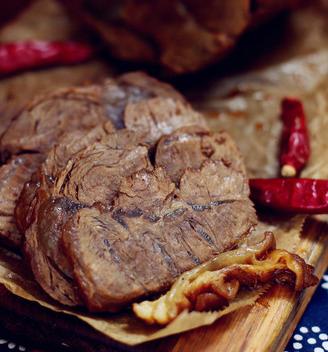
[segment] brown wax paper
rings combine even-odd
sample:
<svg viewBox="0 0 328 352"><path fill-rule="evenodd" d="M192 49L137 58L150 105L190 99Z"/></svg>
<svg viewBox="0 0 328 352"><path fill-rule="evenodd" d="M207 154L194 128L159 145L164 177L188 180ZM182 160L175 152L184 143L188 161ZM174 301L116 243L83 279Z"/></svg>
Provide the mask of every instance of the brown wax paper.
<svg viewBox="0 0 328 352"><path fill-rule="evenodd" d="M267 290L267 286L255 291L241 293L228 307L219 311L211 312L183 312L170 324L165 327L148 326L139 320L131 313L124 313L100 316L89 314L75 310L70 310L56 303L47 297L30 275L21 258L4 249L0 249L0 283L4 285L10 292L24 299L38 303L42 306L52 310L77 317L88 324L92 327L110 338L129 345L135 345L144 342L153 340L206 325L209 325L219 318L242 307L253 304Z"/></svg>
<svg viewBox="0 0 328 352"><path fill-rule="evenodd" d="M303 100L308 118L312 152L310 161L302 176L328 178L328 153L326 131L328 120L328 36L327 24L328 6L326 1L313 1L314 5L294 13L288 21L288 36L282 38L278 48L270 50L269 55L259 64L260 69L223 79L214 75L203 86L196 80L192 88L185 91L196 108L204 112L213 130L226 129L234 136L244 156L247 168L251 177L275 177L278 173L277 155L281 124L279 119L280 99L286 95L295 95ZM77 317L105 335L124 343L133 345L210 324L221 316L247 305L253 304L265 290L246 293L240 296L226 308L218 312L198 313L183 313L171 324L163 328L148 326L137 319L129 312L112 315L93 315L80 311L71 311L51 300L38 286L20 257L0 248L0 282L12 293L27 300L32 301L52 310ZM82 83L84 79L89 80L98 79L109 74L107 70L101 63L91 63L72 68L55 68L48 71L31 72L5 79L0 82L1 121L0 130L5 127L5 121L24 101L35 93L57 86ZM56 2L49 0L36 0L29 11L19 18L15 24L11 24L0 32L0 41L6 41L29 38L52 39L76 38L77 32ZM261 219L257 232L271 230L276 234L277 247L294 251L300 242L299 237L305 218L301 216L290 218L277 218L270 215Z"/></svg>
<svg viewBox="0 0 328 352"><path fill-rule="evenodd" d="M323 50L318 52L293 59L263 70L240 76L230 78L210 87L200 99L195 99L194 104L198 109L204 112L210 125L213 130L226 129L235 139L243 155L250 177L274 177L279 176L278 151L281 129L280 112L280 103L282 98L286 96L297 96L303 101L307 117L311 146L311 156L308 165L302 173L303 177L328 178L328 140L326 134L328 122L328 50Z"/></svg>
<svg viewBox="0 0 328 352"><path fill-rule="evenodd" d="M262 216L260 221L255 231L260 234L266 231L270 231L274 233L276 241L277 248L282 249L286 249L291 252L296 252L297 248L303 228L307 216L302 215L298 215L291 217L281 217L270 215L272 216Z"/></svg>

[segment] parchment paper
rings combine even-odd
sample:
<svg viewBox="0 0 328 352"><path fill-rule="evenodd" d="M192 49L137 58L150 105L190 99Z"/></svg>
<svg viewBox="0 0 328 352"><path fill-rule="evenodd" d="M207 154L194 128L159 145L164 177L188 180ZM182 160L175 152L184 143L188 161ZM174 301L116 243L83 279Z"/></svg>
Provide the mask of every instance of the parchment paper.
<svg viewBox="0 0 328 352"><path fill-rule="evenodd" d="M185 311L181 314L170 324L163 328L149 326L140 321L131 313L127 313L97 316L81 312L68 310L49 299L43 291L39 287L24 267L24 263L21 258L4 249L0 249L0 283L4 285L9 291L18 296L27 300L39 303L42 306L57 312L75 316L109 337L125 344L133 345L189 330L197 327L211 324L218 318L231 312L237 309L254 303L266 289L267 287L257 291L245 292L239 295L236 300L223 310L216 312L205 312L207 313L193 312L189 313Z"/></svg>
<svg viewBox="0 0 328 352"><path fill-rule="evenodd" d="M286 95L295 95L303 99L309 120L312 152L310 163L302 175L312 177L328 177L328 141L326 135L326 129L328 122L328 47L328 33L324 19L328 13L326 2L322 1L320 6L302 10L291 17L289 24L293 32L294 40L290 46L280 55L273 51L271 61L260 70L223 79L214 76L204 85L195 84L196 88L185 91L196 107L205 113L213 130L226 129L234 136L244 157L250 175L260 177L272 177L277 175L278 169L276 154L281 127L279 119L280 99ZM132 345L185 331L201 326L210 324L221 316L246 305L253 304L265 290L240 295L228 308L218 312L200 313L183 313L172 323L164 328L147 326L138 320L130 313L111 315L90 315L83 312L70 311L54 302L46 296L33 279L21 258L0 248L0 282L11 292L27 300L36 302L52 310L77 317L104 334L118 341ZM299 242L299 237L305 218L301 216L285 219L278 219L268 214L261 222L257 231L272 230L276 235L278 247L293 251ZM55 71L49 69L49 76L45 73L28 73L25 87L36 86L35 92L41 91L51 77L56 77ZM0 82L0 98L7 86L11 84L16 95L19 84L19 76ZM24 35L24 24L22 30L12 31L7 30L0 36L0 40L11 40ZM9 99L4 93L1 107L4 111L1 120L4 127L4 116L8 116L8 106L15 106L15 99ZM90 78L109 74L107 70L91 64ZM55 29L40 27L30 34L50 31L49 38L54 37ZM73 35L71 31L65 28L60 31L60 38ZM52 2L47 0L41 5L42 1L36 1L43 11ZM83 77L83 67L75 80L71 83L78 83ZM38 75L44 75L43 86L38 86ZM58 8L52 4L50 8L55 12L58 20ZM61 19L63 27L70 22ZM63 78L70 69L64 69ZM29 22L31 17L25 16L25 21ZM24 101L23 97L19 96L18 102ZM51 11L48 15L43 12L43 16L52 16ZM311 23L317 19L313 26L305 25ZM62 84L70 83L63 79Z"/></svg>

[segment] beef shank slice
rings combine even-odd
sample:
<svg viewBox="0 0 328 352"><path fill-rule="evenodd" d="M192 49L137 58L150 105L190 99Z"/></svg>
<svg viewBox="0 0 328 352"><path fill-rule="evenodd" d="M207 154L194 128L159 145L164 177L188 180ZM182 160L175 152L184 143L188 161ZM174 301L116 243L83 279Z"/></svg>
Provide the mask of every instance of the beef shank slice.
<svg viewBox="0 0 328 352"><path fill-rule="evenodd" d="M21 155L15 156L9 160L6 164L0 167L0 190L1 194L0 205L0 238L7 244L13 246L19 246L22 241L21 235L17 229L13 215L16 204L16 201L21 192L25 182L29 180L32 174L38 167L43 158L41 154L23 154Z"/></svg>
<svg viewBox="0 0 328 352"><path fill-rule="evenodd" d="M179 128L185 126L198 125L206 128L206 123L201 115L192 109L189 104L170 98L161 98L157 97L136 103L130 104L125 108L124 120L126 128L135 131L140 131L144 136L145 142L152 144L156 143L160 137L167 135Z"/></svg>
<svg viewBox="0 0 328 352"><path fill-rule="evenodd" d="M161 96L184 101L181 95L168 85L139 72L126 74L116 79L108 79L103 84L62 89L35 98L17 115L12 117L11 122L0 138L0 156L4 163L0 168L4 168L0 173L7 174L14 174L15 168L9 160L17 154L39 153L46 160L41 169L30 181L30 174L20 178L14 178L13 182L6 182L3 186L2 192L9 194L16 194L16 199L11 203L16 205L16 219L19 229L15 226L13 210L6 214L7 228L0 232L0 236L15 246L23 241L19 232L24 232L31 222L33 210L29 209L33 203L41 180L47 179L51 183L72 156L115 130L114 125L119 128L124 128L124 111L129 104ZM20 197L17 188L23 191ZM8 168L14 169L8 173ZM133 124L131 129L136 129ZM22 185L27 181L25 187Z"/></svg>
<svg viewBox="0 0 328 352"><path fill-rule="evenodd" d="M225 131L209 135L207 130L197 124L196 126L183 127L166 136L161 137L156 150L156 164L164 168L174 182L178 182L186 168L199 168L206 159L220 160L234 169L241 171L245 174L245 169L242 160L240 156L236 158L235 156L239 154L235 144Z"/></svg>
<svg viewBox="0 0 328 352"><path fill-rule="evenodd" d="M232 248L251 231L256 221L255 211L249 198L249 190L244 165L235 144L225 132L210 133L203 118L172 88L139 72L108 80L100 85L61 91L36 101L14 120L1 140L1 150L11 153L39 153L44 161L26 184L16 207L17 222L25 237L24 248L36 280L51 297L66 305L74 306L84 304L92 311L116 311L137 299L161 292L169 287L180 274L224 251ZM27 132L26 137L14 132L24 128Z"/></svg>
<svg viewBox="0 0 328 352"><path fill-rule="evenodd" d="M233 163L223 162L226 157L226 145L231 147L232 143L227 135L213 134L203 131L202 138L219 139L221 143L213 143L215 150L211 156L194 163L195 168L190 168L186 165L179 182L175 183L163 167L140 170L124 179L110 209L100 208L96 206L80 209L65 225L62 236L65 250L71 262L75 279L80 289L82 299L91 311L115 311L135 300L168 288L181 273L211 258L216 254L232 248L245 236L249 233L256 222L255 211L249 198L249 189L244 169L240 160L236 162L236 168L232 168ZM196 138L186 153L187 159L200 154L194 150L202 146ZM174 132L170 137L181 137L186 132L185 131ZM230 159L241 158L238 152L229 156ZM111 275L103 275L106 271Z"/></svg>
<svg viewBox="0 0 328 352"><path fill-rule="evenodd" d="M158 97L171 98L178 101L185 102L185 99L171 86L165 83L159 81L141 72L132 72L121 76L116 79L109 79L105 81L103 92L103 101L105 105L106 113L117 128L124 128L124 117L123 119L125 108L130 104L135 103L152 98Z"/></svg>
<svg viewBox="0 0 328 352"><path fill-rule="evenodd" d="M53 145L59 141L65 133L78 130L85 132L101 123L111 124L106 118L102 107L97 100L96 96L100 87L93 87L89 88L73 88L65 89L36 98L18 115L13 118L11 123L0 139L0 155L10 155L14 160L21 160L22 153L35 160L33 169L18 170L9 159L4 164L0 166L0 173L12 178L5 183L3 183L2 194L11 194L16 196L12 200L12 206L10 212L7 212L7 220L12 224L6 232L2 231L1 236L10 242L12 246L18 246L23 240L20 232L21 228L17 229L14 218L14 210L25 182L30 182L33 172L36 171L46 157L47 153ZM28 191L24 191L33 199L33 194L36 190L36 184L32 182L26 187ZM23 206L23 210L15 212L25 214L24 208L30 203L24 196ZM14 177L15 172L21 173L20 177ZM18 224L24 224L24 216L21 222L18 218ZM37 154L38 158L32 157Z"/></svg>
<svg viewBox="0 0 328 352"><path fill-rule="evenodd" d="M59 235L62 228L69 217L78 210L79 206L66 198L48 198L42 197L37 209L38 213L36 220L27 230L25 234L26 240L24 247L24 251L30 263L34 276L44 290L52 297L63 304L70 306L80 305L81 302L73 280L71 268L67 258L63 253Z"/></svg>
<svg viewBox="0 0 328 352"><path fill-rule="evenodd" d="M12 154L23 151L31 151L45 153L54 145L63 134L77 129L84 130L88 130L107 120L106 119L101 101L101 87L97 86L91 86L87 88L71 88L62 89L57 92L48 95L35 98L12 122L8 129L1 138L0 146L2 150L6 150Z"/></svg>
<svg viewBox="0 0 328 352"><path fill-rule="evenodd" d="M47 188L53 186L54 181L60 172L72 157L94 143L99 141L113 131L112 125L109 121L92 129L88 132L78 130L64 135L59 144L55 144L38 170L27 183L26 182L16 204L15 215L17 226L21 233L24 233L33 221L36 198L38 191L40 187Z"/></svg>
<svg viewBox="0 0 328 352"><path fill-rule="evenodd" d="M119 189L123 176L132 174L141 169L152 169L148 156L148 150L145 146L133 144L135 134L126 130L121 130L107 135L99 141L95 139L93 144L72 155L66 166L60 171L56 168L62 163L65 153L58 153L62 158L56 159L52 153L48 157L53 161L57 160L59 163L50 168L50 160L47 168L43 168L43 172L54 170L59 171L52 174L53 182L49 182L47 175L43 174L35 197L35 201L31 202L30 217L32 221L25 233L25 251L29 258L34 275L42 287L50 296L64 304L73 305L81 304L69 274L72 270L69 263L69 256L63 256L62 241L62 230L65 225L75 213L79 209L97 204L107 207L111 204L112 199ZM93 137L100 136L96 133L92 133ZM88 141L91 139L90 131Z"/></svg>
<svg viewBox="0 0 328 352"><path fill-rule="evenodd" d="M100 202L105 204L110 203L119 187L123 176L128 175L139 170L151 167L148 157L148 151L147 147L132 143L134 135L125 130L124 131L108 135L106 139L101 142L95 143L78 154L68 162L66 166L59 174L55 184L55 188L54 192L65 196L87 205L91 205L96 202Z"/></svg>

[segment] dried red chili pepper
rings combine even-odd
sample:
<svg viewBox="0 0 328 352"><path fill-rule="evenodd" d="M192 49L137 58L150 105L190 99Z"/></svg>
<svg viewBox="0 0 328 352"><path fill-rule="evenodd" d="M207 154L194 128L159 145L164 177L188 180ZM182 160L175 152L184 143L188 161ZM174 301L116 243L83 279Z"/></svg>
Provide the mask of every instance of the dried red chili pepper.
<svg viewBox="0 0 328 352"><path fill-rule="evenodd" d="M84 61L92 57L94 50L89 45L75 42L43 41L25 41L23 42L16 42L0 44L0 74L8 74L27 69L36 68L52 65L72 64Z"/></svg>
<svg viewBox="0 0 328 352"><path fill-rule="evenodd" d="M328 213L328 180L319 179L297 178L274 178L272 179L251 179L249 182L251 190L251 197L255 204L261 205L267 207L284 212L296 213L319 214Z"/></svg>
<svg viewBox="0 0 328 352"><path fill-rule="evenodd" d="M310 154L310 146L304 110L302 102L296 98L283 98L281 105L282 112L281 116L283 123L283 128L281 140L280 161L282 177L295 177L303 169L309 158Z"/></svg>

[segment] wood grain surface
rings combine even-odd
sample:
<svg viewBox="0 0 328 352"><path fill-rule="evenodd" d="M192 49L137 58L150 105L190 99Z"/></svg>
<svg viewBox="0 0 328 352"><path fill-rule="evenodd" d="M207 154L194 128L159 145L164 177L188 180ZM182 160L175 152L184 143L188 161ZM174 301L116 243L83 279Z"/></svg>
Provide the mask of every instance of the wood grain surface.
<svg viewBox="0 0 328 352"><path fill-rule="evenodd" d="M209 327L197 329L186 333L179 337L172 347L167 351L182 352L195 352L201 351L208 352L221 351L220 346L224 346L224 352L249 352L268 351L276 352L283 351L286 345L314 292L315 287L308 289L299 295L284 287L273 287L254 307L247 307L224 317ZM301 238L298 244L298 252L312 264L316 266L316 273L320 278L326 269L328 261L328 226L310 219L306 224Z"/></svg>

